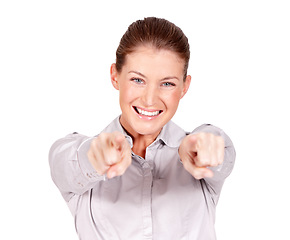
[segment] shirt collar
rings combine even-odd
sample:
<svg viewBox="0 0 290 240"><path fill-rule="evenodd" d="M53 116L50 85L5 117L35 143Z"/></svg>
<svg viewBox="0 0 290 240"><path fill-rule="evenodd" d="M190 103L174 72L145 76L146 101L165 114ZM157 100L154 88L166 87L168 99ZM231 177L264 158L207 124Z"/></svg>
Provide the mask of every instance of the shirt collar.
<svg viewBox="0 0 290 240"><path fill-rule="evenodd" d="M180 144L182 139L186 136L186 132L173 122L169 121L163 128L158 136L154 142L157 142L161 140L163 143L169 147L176 148L178 148ZM121 124L120 121L120 116L118 116L111 124L104 129L104 132L109 132L118 131L124 134L126 138L129 142L131 146L132 149L133 145L133 141L132 139L124 129Z"/></svg>
<svg viewBox="0 0 290 240"><path fill-rule="evenodd" d="M169 121L163 128L160 133L156 140L160 139L163 142L168 146L174 148L178 148L182 140L186 135L186 132L173 122L171 121Z"/></svg>

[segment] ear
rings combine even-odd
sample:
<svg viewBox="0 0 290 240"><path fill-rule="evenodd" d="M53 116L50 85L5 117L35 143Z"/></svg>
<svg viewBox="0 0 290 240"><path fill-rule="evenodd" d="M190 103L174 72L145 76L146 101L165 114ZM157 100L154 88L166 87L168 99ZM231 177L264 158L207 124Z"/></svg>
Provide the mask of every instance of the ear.
<svg viewBox="0 0 290 240"><path fill-rule="evenodd" d="M191 81L191 77L189 74L186 78L186 79L183 84L184 84L182 94L180 99L183 98L183 97L187 92L189 88Z"/></svg>
<svg viewBox="0 0 290 240"><path fill-rule="evenodd" d="M116 90L119 90L119 84L117 79L118 75L117 68L116 70L116 65L114 62L111 66L110 71L111 80L112 84Z"/></svg>

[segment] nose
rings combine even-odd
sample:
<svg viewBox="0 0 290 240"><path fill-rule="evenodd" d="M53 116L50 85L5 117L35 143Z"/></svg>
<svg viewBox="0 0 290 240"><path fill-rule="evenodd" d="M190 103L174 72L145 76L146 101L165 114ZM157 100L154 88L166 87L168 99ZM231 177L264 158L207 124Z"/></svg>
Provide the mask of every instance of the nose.
<svg viewBox="0 0 290 240"><path fill-rule="evenodd" d="M142 100L145 107L155 106L153 105L155 105L159 95L159 91L157 87L153 85L149 85L149 83L144 90L142 97Z"/></svg>

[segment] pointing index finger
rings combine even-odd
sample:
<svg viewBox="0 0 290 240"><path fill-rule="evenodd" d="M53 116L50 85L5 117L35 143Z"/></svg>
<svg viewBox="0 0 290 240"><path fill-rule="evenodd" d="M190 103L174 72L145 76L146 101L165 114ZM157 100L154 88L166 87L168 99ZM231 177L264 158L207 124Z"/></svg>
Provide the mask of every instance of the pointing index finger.
<svg viewBox="0 0 290 240"><path fill-rule="evenodd" d="M114 177L117 176L123 175L124 173L131 163L132 160L131 155L131 149L129 144L126 139L124 135L120 133L116 133L113 139L112 143L115 148L119 153L118 155L120 156L120 161L116 162L115 164L111 165L109 171L108 169L107 175L109 179Z"/></svg>
<svg viewBox="0 0 290 240"><path fill-rule="evenodd" d="M111 141L112 146L116 148L116 150L121 151L122 151L125 146L126 142L126 138L125 137L122 133L118 132L114 132L113 134L112 143Z"/></svg>

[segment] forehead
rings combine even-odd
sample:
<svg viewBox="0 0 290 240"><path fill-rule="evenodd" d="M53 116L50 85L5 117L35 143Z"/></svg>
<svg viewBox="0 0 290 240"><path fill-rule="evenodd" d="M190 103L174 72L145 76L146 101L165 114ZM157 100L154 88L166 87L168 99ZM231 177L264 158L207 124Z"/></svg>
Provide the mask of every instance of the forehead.
<svg viewBox="0 0 290 240"><path fill-rule="evenodd" d="M125 63L122 70L129 71L133 71L131 70L142 72L153 72L157 70L159 72L165 74L183 75L184 68L185 62L182 58L180 58L178 54L170 50L161 49L157 49L153 47L147 46L141 46L136 48L133 52L127 55Z"/></svg>

